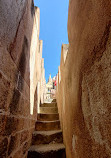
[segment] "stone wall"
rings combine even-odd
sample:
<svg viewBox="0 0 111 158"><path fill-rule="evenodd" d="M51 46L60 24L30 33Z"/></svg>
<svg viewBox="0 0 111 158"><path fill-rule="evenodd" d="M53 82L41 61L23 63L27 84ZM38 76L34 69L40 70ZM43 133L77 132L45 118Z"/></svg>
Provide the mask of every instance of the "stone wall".
<svg viewBox="0 0 111 158"><path fill-rule="evenodd" d="M22 0L16 1L8 0L1 0L0 3L0 158L26 158L28 149L30 146L32 134L35 126L35 122L37 118L37 105L40 101L37 95L39 92L37 88L38 81L41 76L41 68L39 71L39 67L42 61L42 51L40 54L40 47L39 34L40 12L38 8L34 8L34 4L32 0Z"/></svg>
<svg viewBox="0 0 111 158"><path fill-rule="evenodd" d="M66 84L65 83L65 71L66 67L65 64L67 60L66 61L68 54L68 49L69 45L67 44L63 44L61 48L61 60L60 65L58 69L57 81L57 85L56 96L58 105L59 115L61 121L61 125L62 129L64 129L63 125L65 124L63 124L65 121L64 114L65 110L64 112L65 108L65 100L66 98L64 97L67 97L64 92ZM63 133L64 135L64 132Z"/></svg>
<svg viewBox="0 0 111 158"><path fill-rule="evenodd" d="M68 28L69 48L65 63L64 61L63 54L61 54L61 62L58 75L58 84L57 91L58 89L57 101L59 109L61 121L61 125L63 129L64 141L66 146L66 150L67 158L110 158L111 156L111 98L111 1L109 0L83 0L70 0L69 5Z"/></svg>
<svg viewBox="0 0 111 158"><path fill-rule="evenodd" d="M45 74L44 63L44 59L42 57L42 64L41 69L42 67L41 76L41 80L40 85L41 95L40 93L41 99L41 104L43 104L45 100L45 99L44 95L45 97L46 85Z"/></svg>

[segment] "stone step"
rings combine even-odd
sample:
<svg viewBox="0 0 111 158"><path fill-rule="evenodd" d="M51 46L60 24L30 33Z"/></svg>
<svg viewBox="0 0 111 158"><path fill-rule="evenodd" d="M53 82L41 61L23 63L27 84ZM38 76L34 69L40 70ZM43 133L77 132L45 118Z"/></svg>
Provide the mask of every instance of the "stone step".
<svg viewBox="0 0 111 158"><path fill-rule="evenodd" d="M41 113L37 115L37 120L42 121L50 121L59 120L59 114L41 114Z"/></svg>
<svg viewBox="0 0 111 158"><path fill-rule="evenodd" d="M56 130L54 131L34 131L32 138L32 145L46 144L53 143L62 143L63 141L62 130Z"/></svg>
<svg viewBox="0 0 111 158"><path fill-rule="evenodd" d="M40 107L40 111L39 109L40 113L47 114L51 114L58 113L58 108L56 107Z"/></svg>
<svg viewBox="0 0 111 158"><path fill-rule="evenodd" d="M35 130L38 131L44 131L55 130L59 130L60 128L60 121L58 120L56 121L37 121L35 125Z"/></svg>
<svg viewBox="0 0 111 158"><path fill-rule="evenodd" d="M41 104L40 108L41 107L57 107L57 103L55 102L51 102L53 103L45 103Z"/></svg>
<svg viewBox="0 0 111 158"><path fill-rule="evenodd" d="M66 158L65 150L65 146L62 144L49 144L47 145L34 145L30 147L28 154L28 158Z"/></svg>

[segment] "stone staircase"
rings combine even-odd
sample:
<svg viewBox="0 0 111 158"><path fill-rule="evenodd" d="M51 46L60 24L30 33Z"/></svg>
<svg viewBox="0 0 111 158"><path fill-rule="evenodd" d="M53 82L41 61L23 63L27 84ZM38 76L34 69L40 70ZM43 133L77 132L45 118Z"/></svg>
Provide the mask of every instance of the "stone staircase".
<svg viewBox="0 0 111 158"><path fill-rule="evenodd" d="M60 124L58 110L56 100L54 102L50 103L45 103L41 105L40 109L40 113L38 114L38 118L36 123L35 126L35 130L32 137L32 145L29 150L28 153L28 158L66 158L65 149L65 145L64 147L63 140L62 131L60 127Z"/></svg>

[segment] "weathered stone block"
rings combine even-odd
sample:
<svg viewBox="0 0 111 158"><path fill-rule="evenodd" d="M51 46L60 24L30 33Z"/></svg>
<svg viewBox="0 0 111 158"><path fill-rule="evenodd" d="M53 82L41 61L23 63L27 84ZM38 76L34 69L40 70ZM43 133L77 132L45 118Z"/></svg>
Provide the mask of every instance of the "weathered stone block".
<svg viewBox="0 0 111 158"><path fill-rule="evenodd" d="M9 92L10 94L10 82L6 80L6 79L2 74L1 72L0 74L0 109L4 110L8 110L7 109L9 103L8 102L9 96L10 98Z"/></svg>
<svg viewBox="0 0 111 158"><path fill-rule="evenodd" d="M25 141L29 139L29 131L27 130L28 131L23 131L21 134L20 142L21 144L25 142Z"/></svg>
<svg viewBox="0 0 111 158"><path fill-rule="evenodd" d="M5 124L4 131L4 135L10 135L17 130L17 129L19 125L19 119L13 117L7 116L5 120L6 121Z"/></svg>
<svg viewBox="0 0 111 158"><path fill-rule="evenodd" d="M5 120L6 121L5 124L4 131L4 135L9 135L18 131L20 131L24 129L29 129L27 128L31 125L29 124L30 120L29 119L13 117L7 116Z"/></svg>
<svg viewBox="0 0 111 158"><path fill-rule="evenodd" d="M31 140L29 141L28 141L23 145L22 150L22 155L25 155L28 151L29 148L31 144Z"/></svg>
<svg viewBox="0 0 111 158"><path fill-rule="evenodd" d="M10 113L16 115L26 116L26 118L29 114L30 116L30 104L29 100L26 99L23 94L22 95L18 89L14 89L12 97L10 101L10 106L9 104L10 109Z"/></svg>
<svg viewBox="0 0 111 158"><path fill-rule="evenodd" d="M3 73L5 77L6 76L9 81L10 81L13 86L17 85L16 84L16 77L15 77L17 72L17 68L11 57L9 53L6 49L7 48L0 47L0 59L2 59L0 62L0 69Z"/></svg>
<svg viewBox="0 0 111 158"><path fill-rule="evenodd" d="M29 101L30 97L30 88L26 81L24 79L21 75L21 72L19 71L16 76L16 88L24 95L25 99L26 97Z"/></svg>
<svg viewBox="0 0 111 158"><path fill-rule="evenodd" d="M11 157L14 158L21 158L22 157L22 153L21 149L17 149L19 150Z"/></svg>
<svg viewBox="0 0 111 158"><path fill-rule="evenodd" d="M19 101L21 96L20 92L16 89L13 90L13 94L10 104L9 108L10 106L10 112L13 114L18 112L19 110Z"/></svg>
<svg viewBox="0 0 111 158"><path fill-rule="evenodd" d="M7 119L7 115L0 115L0 136L4 134L6 121Z"/></svg>
<svg viewBox="0 0 111 158"><path fill-rule="evenodd" d="M8 143L8 139L6 138L2 138L4 139L0 138L0 158L6 158L7 151Z"/></svg>
<svg viewBox="0 0 111 158"><path fill-rule="evenodd" d="M16 134L12 136L11 136L8 149L8 155L10 155L13 151L17 149L20 143L20 133L19 133L17 134Z"/></svg>
<svg viewBox="0 0 111 158"><path fill-rule="evenodd" d="M30 123L30 128L31 128L35 127L35 121L37 120L32 120L31 118Z"/></svg>
<svg viewBox="0 0 111 158"><path fill-rule="evenodd" d="M34 132L35 128L36 127L34 127L30 129L29 132L29 140L33 141L32 140L32 133Z"/></svg>
<svg viewBox="0 0 111 158"><path fill-rule="evenodd" d="M26 157L28 150L30 146L30 142L32 142L28 140L28 141L23 144L18 151L14 154L13 158L22 158Z"/></svg>
<svg viewBox="0 0 111 158"><path fill-rule="evenodd" d="M17 66L16 65L7 51L8 50L4 50L6 49L0 47L0 53L1 51L0 55L0 59L1 57L2 59L0 63L0 69L2 73L3 71L4 76L6 76L8 80L8 82L10 82L13 87L15 87L22 93L23 93L26 98L29 99L30 94L30 90L28 85L27 84L25 80L24 82L23 76L22 78L21 74L17 68Z"/></svg>
<svg viewBox="0 0 111 158"><path fill-rule="evenodd" d="M19 111L18 111L20 115L24 116L25 117L29 116L30 118L30 104L29 100L28 100L22 95L19 102Z"/></svg>
<svg viewBox="0 0 111 158"><path fill-rule="evenodd" d="M17 130L20 131L24 129L27 129L28 128L26 124L27 124L28 120L28 119L23 118L19 118L19 119L18 123L19 121L18 125ZM27 122L26 123L26 121L27 121Z"/></svg>

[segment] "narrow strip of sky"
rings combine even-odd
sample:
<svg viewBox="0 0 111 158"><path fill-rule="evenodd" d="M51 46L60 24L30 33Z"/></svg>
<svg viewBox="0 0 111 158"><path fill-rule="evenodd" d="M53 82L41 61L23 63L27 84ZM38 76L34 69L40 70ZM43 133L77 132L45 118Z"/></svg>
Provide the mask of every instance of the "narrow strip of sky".
<svg viewBox="0 0 111 158"><path fill-rule="evenodd" d="M60 65L61 47L62 43L67 44L68 42L67 28L68 10L69 0L54 0L56 1L50 0L34 0L35 5L39 7L40 9L40 39L43 40L43 57L45 61L45 72L46 80L47 82L50 72L52 76L55 76L57 74L58 70L58 66Z"/></svg>

